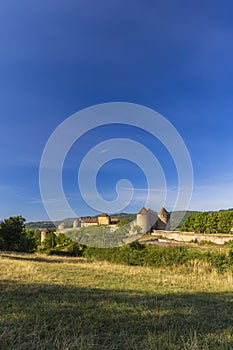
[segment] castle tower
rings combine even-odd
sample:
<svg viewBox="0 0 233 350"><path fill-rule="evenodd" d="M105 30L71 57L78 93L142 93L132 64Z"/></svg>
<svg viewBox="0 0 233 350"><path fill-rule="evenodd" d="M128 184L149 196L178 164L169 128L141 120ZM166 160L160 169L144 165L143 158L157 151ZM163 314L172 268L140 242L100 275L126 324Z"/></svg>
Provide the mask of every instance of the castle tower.
<svg viewBox="0 0 233 350"><path fill-rule="evenodd" d="M109 225L110 223L110 218L108 214L104 213L103 213L99 215L98 218L98 224L101 225Z"/></svg>
<svg viewBox="0 0 233 350"><path fill-rule="evenodd" d="M158 230L170 230L170 215L168 211L164 208L160 208L162 209L158 212L159 221L158 219L158 225L157 223Z"/></svg>
<svg viewBox="0 0 233 350"><path fill-rule="evenodd" d="M73 222L73 229L77 229L77 228L81 227L81 223L79 219L75 219Z"/></svg>
<svg viewBox="0 0 233 350"><path fill-rule="evenodd" d="M65 223L63 222L58 225L58 230L63 230L65 227Z"/></svg>
<svg viewBox="0 0 233 350"><path fill-rule="evenodd" d="M145 207L142 207L140 211L138 212L137 217L137 225L141 227L143 233L145 233L149 231L151 227L150 224L151 224L150 215L148 211Z"/></svg>
<svg viewBox="0 0 233 350"><path fill-rule="evenodd" d="M44 240L45 241L47 235L49 231L47 228L43 228L41 231L41 244Z"/></svg>

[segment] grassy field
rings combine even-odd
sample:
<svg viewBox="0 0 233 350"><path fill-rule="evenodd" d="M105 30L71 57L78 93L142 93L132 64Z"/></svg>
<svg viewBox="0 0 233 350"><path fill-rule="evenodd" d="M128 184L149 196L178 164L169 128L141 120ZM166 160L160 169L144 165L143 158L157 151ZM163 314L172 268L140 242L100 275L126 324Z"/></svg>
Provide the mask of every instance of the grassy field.
<svg viewBox="0 0 233 350"><path fill-rule="evenodd" d="M220 275L207 264L194 261L188 266L158 269L117 265L103 262L89 262L80 258L47 257L42 255L12 254L2 252L0 256L1 290L0 294L1 320L0 350L64 349L93 350L103 349L110 350L157 349L161 350L168 349L233 349L233 275L229 272Z"/></svg>

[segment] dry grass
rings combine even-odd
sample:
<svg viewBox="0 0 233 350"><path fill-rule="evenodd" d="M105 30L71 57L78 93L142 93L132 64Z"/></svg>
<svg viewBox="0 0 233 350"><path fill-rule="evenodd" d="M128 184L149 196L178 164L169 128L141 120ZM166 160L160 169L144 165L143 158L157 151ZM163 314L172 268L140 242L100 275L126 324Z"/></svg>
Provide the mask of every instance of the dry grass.
<svg viewBox="0 0 233 350"><path fill-rule="evenodd" d="M192 261L190 265L164 269L124 266L101 262L90 263L79 258L48 257L40 255L14 254L2 253L0 257L1 271L1 324L0 349L8 350L41 349L109 349L188 349L233 349L233 275L229 272L220 275L206 263Z"/></svg>

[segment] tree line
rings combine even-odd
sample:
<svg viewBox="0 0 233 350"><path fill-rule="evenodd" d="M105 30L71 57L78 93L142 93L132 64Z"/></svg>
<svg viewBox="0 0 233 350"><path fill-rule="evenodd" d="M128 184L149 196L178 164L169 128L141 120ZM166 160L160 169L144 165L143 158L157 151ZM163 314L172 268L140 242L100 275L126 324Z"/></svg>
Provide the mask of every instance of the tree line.
<svg viewBox="0 0 233 350"><path fill-rule="evenodd" d="M181 231L193 232L198 233L223 233L227 234L232 232L233 228L233 210L225 210L227 211L213 212L202 212L196 213L186 218L182 226Z"/></svg>

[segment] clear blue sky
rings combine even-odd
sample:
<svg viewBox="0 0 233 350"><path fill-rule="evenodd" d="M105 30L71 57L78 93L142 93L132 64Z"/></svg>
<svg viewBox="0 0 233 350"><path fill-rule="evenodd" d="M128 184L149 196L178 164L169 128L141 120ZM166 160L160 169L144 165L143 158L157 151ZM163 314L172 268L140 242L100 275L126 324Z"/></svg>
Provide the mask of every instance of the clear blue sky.
<svg viewBox="0 0 233 350"><path fill-rule="evenodd" d="M21 214L28 220L48 219L41 201L39 187L39 163L44 146L53 130L70 115L85 107L105 102L122 101L141 104L156 110L164 116L175 126L187 145L193 162L195 185L190 209L209 210L233 207L233 164L232 160L233 132L233 1L189 1L163 0L157 1L121 0L105 1L84 0L24 1L2 0L0 6L0 115L1 121L0 156L0 218ZM77 165L73 160L100 140L101 130L94 130L73 147L67 158L64 169L64 186L71 203L80 215L95 214L78 198L76 177ZM132 164L118 161L107 164L97 180L100 192L107 198L115 190L114 182L119 178L134 174L130 180L139 188L146 186L143 174ZM169 187L175 184L175 170L165 150L146 134L120 128L105 130L110 137L134 137L152 150L156 148L167 177ZM143 202L138 194L128 211L137 210Z"/></svg>

